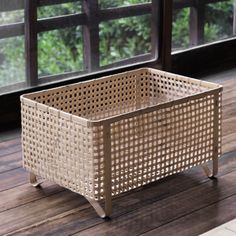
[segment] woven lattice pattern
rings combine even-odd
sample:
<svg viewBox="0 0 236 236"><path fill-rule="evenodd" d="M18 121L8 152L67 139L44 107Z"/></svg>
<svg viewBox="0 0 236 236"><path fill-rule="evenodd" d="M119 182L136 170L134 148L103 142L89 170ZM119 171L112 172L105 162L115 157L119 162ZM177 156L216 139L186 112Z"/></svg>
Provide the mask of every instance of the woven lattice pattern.
<svg viewBox="0 0 236 236"><path fill-rule="evenodd" d="M213 142L214 128L213 116L214 110L214 94L206 97L201 98L155 111L133 117L116 122L111 125L112 157L112 177L113 187L112 185L113 194L117 194L135 188L164 177L184 170L196 165L199 165L206 162L212 158L214 150Z"/></svg>
<svg viewBox="0 0 236 236"><path fill-rule="evenodd" d="M93 145L93 136L97 134L93 130L93 129L82 126L79 124L63 117L60 117L55 110L55 113L51 111L47 112L27 105L26 104L22 106L22 138L24 158L24 166L29 170L45 178L53 181L83 195L94 198L94 174L93 170L96 165L96 156L93 155L94 151L97 147L97 143ZM102 158L98 163L99 167L98 170L102 175L104 171L101 167Z"/></svg>
<svg viewBox="0 0 236 236"><path fill-rule="evenodd" d="M111 178L111 195L116 195L164 177L206 162L220 155L221 139L221 87L215 84L200 81L152 69L145 68L95 80L57 88L22 96L22 130L24 167L34 173L90 198L99 200L105 197L105 185L110 182L105 178ZM109 137L105 137L105 133L109 133Z"/></svg>

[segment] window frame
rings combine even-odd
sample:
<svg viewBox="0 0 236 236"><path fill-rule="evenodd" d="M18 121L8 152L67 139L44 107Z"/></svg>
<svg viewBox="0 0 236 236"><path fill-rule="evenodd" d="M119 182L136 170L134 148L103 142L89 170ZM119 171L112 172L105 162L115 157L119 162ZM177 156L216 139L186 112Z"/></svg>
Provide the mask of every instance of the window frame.
<svg viewBox="0 0 236 236"><path fill-rule="evenodd" d="M152 0L153 2L158 3L159 8L155 15L156 15L158 22L158 30L156 27L158 57L154 60L150 62L146 62L130 65L126 67L120 67L120 65L112 69L106 68L102 71L92 72L88 74L80 72L67 73L62 75L54 75L44 79L45 84L39 79L35 85L33 81L26 89L21 83L20 90L16 85L9 85L13 87L15 86L16 90L12 92L8 92L4 94L0 94L0 102L1 106L0 113L0 130L7 129L11 126L20 126L20 103L19 96L25 93L37 91L43 89L48 89L53 87L86 80L121 72L142 67L152 67L190 76L205 70L209 71L210 68L222 67L230 65L235 65L236 55L236 37L231 38L208 44L194 47L180 52L171 52L172 37L172 15L173 7L196 7L196 0ZM23 23L14 23L10 27L0 26L0 39L3 34L6 37L17 35L19 35L25 28L26 34L29 29L27 25ZM14 10L21 9L27 5L26 3L35 4L48 5L61 3L62 0L11 0L15 9ZM36 67L30 65L35 63L34 60L29 60L27 65L28 69L28 77L33 76L36 71ZM29 43L28 47L32 49L33 57L35 57L34 50L37 51L34 47L34 41L37 34L32 27L29 35L33 34L33 40ZM8 11L9 7L3 3L10 0L0 0L0 7L1 11ZM47 25L44 18L39 24L42 27L52 27ZM207 3L205 4L223 0L199 0ZM35 10L27 17L35 19ZM234 28L236 33L236 13L234 16ZM69 2L78 1L76 0L63 0L64 3ZM197 22L198 17L195 16L195 22ZM195 26L195 35L197 35L196 28ZM29 20L29 23L36 24ZM32 55L25 55L28 58ZM55 21L60 22L57 18ZM236 8L235 6L234 12L236 12Z"/></svg>
<svg viewBox="0 0 236 236"><path fill-rule="evenodd" d="M1 0L3 6L0 11L19 10L23 8L25 11L25 21L20 23L16 23L9 25L0 26L0 39L21 35L25 35L26 84L26 89L44 84L53 83L57 84L59 81L66 80L71 80L76 77L78 79L85 76L88 77L92 74L100 74L101 72L114 73L122 68L131 68L134 66L148 66L159 63L159 37L161 0L152 0L152 2L127 6L123 6L114 8L102 9L98 8L98 0L91 1L81 0L14 0L12 7L7 4L7 0ZM151 17L152 30L151 41L152 49L151 53L139 55L104 66L99 67L99 24L106 21L128 17L145 15L150 13ZM38 76L38 34L44 32L53 30L66 28L73 26L82 26L83 30L84 64L84 70L80 71L76 71L41 77ZM81 2L83 11L81 13L47 18L39 19L37 17L37 8L39 7L67 3L71 2ZM17 86L11 85L0 88L0 93L2 93L8 89L17 88Z"/></svg>

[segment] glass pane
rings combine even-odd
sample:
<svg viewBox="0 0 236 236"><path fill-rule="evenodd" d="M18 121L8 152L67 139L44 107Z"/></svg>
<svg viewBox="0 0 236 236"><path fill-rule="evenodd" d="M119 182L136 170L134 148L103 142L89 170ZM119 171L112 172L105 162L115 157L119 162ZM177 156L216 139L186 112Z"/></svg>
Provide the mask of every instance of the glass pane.
<svg viewBox="0 0 236 236"><path fill-rule="evenodd" d="M151 2L151 0L113 0L115 1L107 0L99 0L99 6L102 8L113 8L118 7L131 5L145 3Z"/></svg>
<svg viewBox="0 0 236 236"><path fill-rule="evenodd" d="M124 59L131 58L131 57L151 52L151 19L150 15L144 15L146 16L132 17L119 19L101 23L100 26L100 65L102 66L110 64L118 61Z"/></svg>
<svg viewBox="0 0 236 236"><path fill-rule="evenodd" d="M83 69L83 55L82 36L81 27L73 27L69 28L40 33L38 39L38 65L39 67L38 72L40 77L48 75L58 74L62 73L75 71L79 71Z"/></svg>
<svg viewBox="0 0 236 236"><path fill-rule="evenodd" d="M12 23L23 22L24 20L24 10L16 10L18 11L4 12L0 12L0 25L3 25Z"/></svg>
<svg viewBox="0 0 236 236"><path fill-rule="evenodd" d="M206 14L204 32L205 42L211 42L230 37L233 35L233 0L223 2L213 3L206 5Z"/></svg>
<svg viewBox="0 0 236 236"><path fill-rule="evenodd" d="M190 46L189 31L189 22L190 12L190 8L186 8L182 9L174 10L173 18L172 31L172 50L174 51L184 49L189 47Z"/></svg>
<svg viewBox="0 0 236 236"><path fill-rule="evenodd" d="M234 0L230 0L226 1L204 4L205 14L199 11L194 13L201 15L202 19L201 18L198 27L197 17L190 19L192 11L194 12L192 8L186 8L175 10L173 12L173 17L172 40L172 51L180 50L203 44L220 40L233 36L233 4ZM190 22L192 19L191 25L196 26L190 29ZM205 23L201 26L201 21ZM192 37L189 36L192 35Z"/></svg>
<svg viewBox="0 0 236 236"><path fill-rule="evenodd" d="M38 8L38 19L43 18L55 17L56 16L73 14L80 13L81 11L81 2L70 2L72 3L67 3L54 5L48 6L43 6Z"/></svg>
<svg viewBox="0 0 236 236"><path fill-rule="evenodd" d="M24 37L22 36L18 36L18 37L2 39L0 41L0 87L5 86L19 82L25 81L25 70L24 49Z"/></svg>

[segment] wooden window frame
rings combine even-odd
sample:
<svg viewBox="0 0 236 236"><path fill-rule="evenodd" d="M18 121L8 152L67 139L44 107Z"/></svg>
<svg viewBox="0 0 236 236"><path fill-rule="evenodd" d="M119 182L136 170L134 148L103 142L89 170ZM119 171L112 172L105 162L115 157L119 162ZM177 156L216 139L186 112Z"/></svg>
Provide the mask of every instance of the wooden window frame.
<svg viewBox="0 0 236 236"><path fill-rule="evenodd" d="M83 76L88 76L95 73L104 72L110 73L122 67L128 67L142 64L140 65L150 66L159 62L159 32L161 0L154 0L150 3L141 4L105 9L100 9L98 6L98 0L91 1L85 0L13 0L13 5L8 7L7 2L9 0L1 0L2 7L0 11L6 11L24 9L25 11L25 19L24 23L15 23L13 24L0 26L0 39L4 38L13 37L21 35L25 35L26 71L26 84L26 89L49 83L57 83L65 79L79 78ZM151 14L152 33L151 38L152 52L145 54L136 56L110 64L106 66L99 66L99 24L110 20L119 19L126 17L141 16L142 15ZM38 78L38 53L37 49L38 45L38 33L47 32L53 30L67 28L73 26L80 26L83 28L84 66L84 70L82 71L70 72L47 76ZM71 2L81 2L82 6L82 13L38 19L37 16L37 8L39 7L66 3ZM14 88L14 84L0 89L0 93L7 90L7 88Z"/></svg>
<svg viewBox="0 0 236 236"><path fill-rule="evenodd" d="M233 27L233 36L229 38L210 43L204 43L204 36L205 14L205 5L212 3L225 2L229 0L174 0L173 9L182 9L188 7L190 8L190 44L193 47L177 52L171 52L171 72L192 76L197 76L202 73L207 73L212 72L212 68L221 68L235 66L236 54L236 0L234 4Z"/></svg>
<svg viewBox="0 0 236 236"><path fill-rule="evenodd" d="M69 83L77 82L124 71L128 69L133 69L148 66L187 75L192 75L201 71L224 64L235 64L236 56L236 38L232 38L209 44L199 46L178 52L171 52L172 36L172 14L173 8L178 9L186 7L190 7L191 11L190 17L191 25L191 43L194 45L201 43L203 22L200 16L202 8L198 4L206 4L218 1L225 1L223 0L153 0L153 3L158 4L158 9L155 10L152 21L159 21L157 26L154 32L157 38L153 38L152 43L157 44L158 56L155 60L148 62L143 62L136 63L135 58L130 60L135 60L128 67L121 67L123 64L113 63L114 69L105 67L100 71L92 72L97 67L96 58L92 60L85 57L86 67L87 71L67 73L59 75L48 76L42 79L38 79L36 75L37 67L35 63L37 56L37 46L35 42L37 33L54 29L59 24L64 27L72 26L68 16L61 16L48 19L43 19L37 20L35 16L35 10L30 12L26 13L26 23L17 23L6 26L0 26L0 38L11 37L21 35L25 30L25 35L31 40L26 40L26 48L30 49L26 55L27 67L27 83L31 85L25 89L23 82L16 85L9 85L13 88L21 88L16 91L0 95L0 102L1 106L0 113L0 130L20 124L20 105L19 96L24 93L33 92L42 89L46 89L57 86L65 85ZM26 8L29 11L33 7L47 5L77 1L78 0L11 0L15 10ZM117 16L128 14L132 15L132 11L142 14L142 11L146 12L152 10L149 4L144 4L144 10L139 6L135 6L131 12L129 7L118 8L118 10L108 9L101 10L107 14L100 17L104 20L107 20ZM74 17L74 23L84 25L86 24L87 32L84 37L89 41L91 37L89 33L89 27L93 23L87 24L87 18L84 14L91 14L92 9L86 9L86 12L77 14L69 17ZM0 0L0 7L1 11L6 11L10 10L8 5L6 5L7 0ZM89 43L90 48L87 48L87 56L97 50L97 46ZM233 28L236 33L236 14L234 14ZM139 59L144 60L145 58L141 56ZM123 62L127 65L127 60ZM120 12L124 10L125 14ZM236 12L235 6L234 12ZM37 32L35 30L36 26Z"/></svg>

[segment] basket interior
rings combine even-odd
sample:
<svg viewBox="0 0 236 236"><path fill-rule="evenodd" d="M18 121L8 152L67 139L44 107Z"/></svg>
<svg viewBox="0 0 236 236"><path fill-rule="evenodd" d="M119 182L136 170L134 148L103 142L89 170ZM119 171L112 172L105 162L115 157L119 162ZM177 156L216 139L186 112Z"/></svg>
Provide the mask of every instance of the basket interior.
<svg viewBox="0 0 236 236"><path fill-rule="evenodd" d="M206 84L202 85L201 81L195 80L156 70L150 69L139 69L141 70L132 71L82 83L66 86L26 95L26 97L49 106L90 120L95 120L107 118L113 116L122 114L161 103L163 103L209 90L210 88Z"/></svg>

